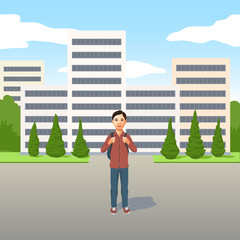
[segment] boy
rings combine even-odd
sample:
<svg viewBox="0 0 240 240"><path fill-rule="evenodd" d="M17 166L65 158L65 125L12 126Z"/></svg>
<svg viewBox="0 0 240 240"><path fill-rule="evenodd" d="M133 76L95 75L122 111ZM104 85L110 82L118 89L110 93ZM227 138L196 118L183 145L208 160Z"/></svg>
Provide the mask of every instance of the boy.
<svg viewBox="0 0 240 240"><path fill-rule="evenodd" d="M104 143L100 151L105 153L112 143L110 164L111 174L111 207L110 211L113 215L117 213L117 207L118 181L119 175L120 173L121 184L122 206L125 213L129 214L130 210L128 207L128 166L129 168L128 161L128 150L125 144L126 143L132 152L137 152L137 149L133 142L129 134L125 135L123 129L127 121L127 115L122 111L120 110L113 113L112 118L112 122L116 130L112 138L110 133Z"/></svg>

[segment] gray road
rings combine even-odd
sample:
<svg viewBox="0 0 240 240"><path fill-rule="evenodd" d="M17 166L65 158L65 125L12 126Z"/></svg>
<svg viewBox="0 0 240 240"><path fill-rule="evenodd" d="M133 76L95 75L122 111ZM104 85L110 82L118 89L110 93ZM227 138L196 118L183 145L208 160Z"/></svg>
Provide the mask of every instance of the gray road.
<svg viewBox="0 0 240 240"><path fill-rule="evenodd" d="M161 239L166 240L183 239L240 240L240 164L235 163L225 164L180 163L176 164L154 164L151 156L129 156L129 205L132 211L130 215L125 215L121 207L121 193L119 185L118 204L118 214L113 217L110 213L110 177L109 160L104 156L92 155L89 164L41 164L0 164L0 240L6 240L65 239L69 240L90 239Z"/></svg>

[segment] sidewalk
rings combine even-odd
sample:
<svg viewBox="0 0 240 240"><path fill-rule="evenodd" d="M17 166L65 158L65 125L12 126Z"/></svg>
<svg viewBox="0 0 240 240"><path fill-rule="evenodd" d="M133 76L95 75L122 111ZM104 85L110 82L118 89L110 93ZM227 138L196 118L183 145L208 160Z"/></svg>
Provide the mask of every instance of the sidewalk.
<svg viewBox="0 0 240 240"><path fill-rule="evenodd" d="M0 214L0 240L7 240L34 240L38 239L45 240L105 239L135 239L192 240L201 239L218 240L223 239L236 240L240 239L239 227L240 217L240 164L183 163L175 164L154 164L151 156L129 155L129 205L132 211L129 215L125 215L121 207L121 192L119 179L118 204L118 213L114 216L110 214L110 174L109 161L105 154L101 155L92 155L88 164L50 164L35 163L31 164L0 164L0 189L1 195Z"/></svg>

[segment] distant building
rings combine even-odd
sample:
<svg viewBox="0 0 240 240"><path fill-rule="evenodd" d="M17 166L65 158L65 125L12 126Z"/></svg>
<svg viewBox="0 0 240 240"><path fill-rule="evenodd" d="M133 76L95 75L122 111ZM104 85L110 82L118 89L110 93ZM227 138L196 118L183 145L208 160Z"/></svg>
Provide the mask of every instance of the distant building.
<svg viewBox="0 0 240 240"><path fill-rule="evenodd" d="M126 132L130 134L133 139L135 144L138 149L138 152L148 152L159 153L159 154L166 137L168 129L168 122L171 117L173 130L175 131L175 136L177 141L177 145L179 145L179 120L180 116L179 105L179 86L127 86L126 90L126 109L127 117Z"/></svg>
<svg viewBox="0 0 240 240"><path fill-rule="evenodd" d="M68 146L68 140L67 136L68 132L68 115L67 108L68 110L67 101L67 86L26 86L22 86L21 93L21 104L22 102L21 111L21 153L28 153L28 145L30 133L34 122L36 122L37 130L38 135L40 144L39 147L39 152L45 153L45 148L50 136L54 117L57 113L60 128L62 132L62 137L64 144L65 150Z"/></svg>
<svg viewBox="0 0 240 240"><path fill-rule="evenodd" d="M28 85L44 85L44 61L0 61L0 97L2 100L5 95L10 95L19 106L21 106L21 99L20 94L21 90L21 86Z"/></svg>
<svg viewBox="0 0 240 240"><path fill-rule="evenodd" d="M220 124L222 131L223 140L225 143L226 152L230 152L230 59L226 58L208 58L198 59L200 58L193 59L189 58L183 59L172 59L172 84L180 86L180 147L181 152L185 152L187 145L193 113L196 109L198 118L200 130L206 151L210 153L214 132L219 117L220 119Z"/></svg>

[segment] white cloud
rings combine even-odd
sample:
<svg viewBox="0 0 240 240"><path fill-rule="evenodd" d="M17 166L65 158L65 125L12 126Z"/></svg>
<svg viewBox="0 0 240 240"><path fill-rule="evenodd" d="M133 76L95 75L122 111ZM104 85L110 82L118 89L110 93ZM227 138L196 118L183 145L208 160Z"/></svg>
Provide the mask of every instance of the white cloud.
<svg viewBox="0 0 240 240"><path fill-rule="evenodd" d="M166 70L162 68L156 67L153 66L147 63L140 62L136 61L127 61L126 64L126 78L136 78L151 74L156 73L166 73Z"/></svg>
<svg viewBox="0 0 240 240"><path fill-rule="evenodd" d="M71 31L75 29L63 29L51 28L38 23L32 22L21 22L19 15L11 14L4 14L0 16L0 34L1 32L0 41L0 49L21 48L28 48L28 41L37 41L54 43L59 44L67 44L67 37L68 31Z"/></svg>
<svg viewBox="0 0 240 240"><path fill-rule="evenodd" d="M240 24L240 14L235 14L237 15L231 15L226 19L217 21L211 26L204 27L198 26L188 27L183 29L178 32L171 33L167 38L168 41L185 41L197 43L205 43L211 41L216 41L235 47L239 47L240 45L240 30L239 32Z"/></svg>
<svg viewBox="0 0 240 240"><path fill-rule="evenodd" d="M135 61L126 61L126 78L136 78L151 74L156 73L166 73L166 70L162 68L155 67L149 64L141 62ZM67 67L63 67L63 68L58 69L58 72L66 73L67 71Z"/></svg>
<svg viewBox="0 0 240 240"><path fill-rule="evenodd" d="M67 73L67 67L62 67L64 68L61 68L57 70L58 72Z"/></svg>

